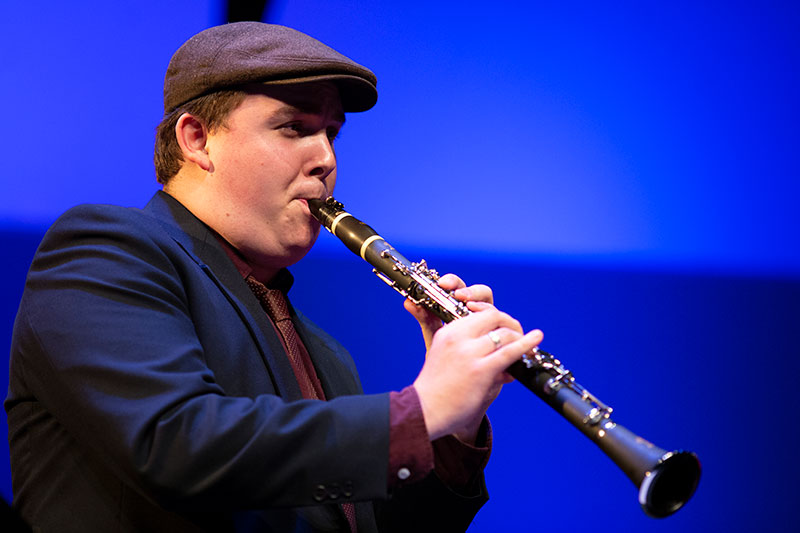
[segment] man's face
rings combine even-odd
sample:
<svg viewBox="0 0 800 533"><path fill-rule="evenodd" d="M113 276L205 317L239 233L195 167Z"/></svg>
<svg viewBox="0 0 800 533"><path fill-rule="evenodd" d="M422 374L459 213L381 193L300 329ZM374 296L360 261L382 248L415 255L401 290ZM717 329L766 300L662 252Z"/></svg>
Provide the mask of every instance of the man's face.
<svg viewBox="0 0 800 533"><path fill-rule="evenodd" d="M250 94L228 117L225 125L208 136L206 147L211 164L207 177L208 193L213 195L213 214L202 218L240 251L258 272L268 273L297 262L309 251L319 233L319 224L310 214L306 200L310 198L324 198L333 193L336 177L336 162L333 141L345 121L338 90L331 82L281 86L262 86L256 94Z"/></svg>

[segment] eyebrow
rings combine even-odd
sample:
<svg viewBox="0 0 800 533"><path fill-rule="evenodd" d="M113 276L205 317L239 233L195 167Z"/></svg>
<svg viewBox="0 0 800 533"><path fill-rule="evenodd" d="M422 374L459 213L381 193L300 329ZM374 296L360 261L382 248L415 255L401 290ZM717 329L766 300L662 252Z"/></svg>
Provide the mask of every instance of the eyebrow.
<svg viewBox="0 0 800 533"><path fill-rule="evenodd" d="M290 119L297 114L310 114L319 115L323 114L323 107L318 101L299 101L285 104L275 112L274 118L280 121ZM345 114L341 111L337 111L332 118L343 125L346 120Z"/></svg>

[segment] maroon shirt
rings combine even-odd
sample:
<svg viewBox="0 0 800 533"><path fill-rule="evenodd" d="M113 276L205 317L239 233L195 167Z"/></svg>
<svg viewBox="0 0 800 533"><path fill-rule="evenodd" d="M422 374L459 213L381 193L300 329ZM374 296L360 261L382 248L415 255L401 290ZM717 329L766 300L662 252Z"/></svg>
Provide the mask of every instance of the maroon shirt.
<svg viewBox="0 0 800 533"><path fill-rule="evenodd" d="M390 391L390 432L388 480L389 491L423 479L433 470L444 483L457 492L474 492L474 486L489 458L491 446L491 431L488 420L485 416L474 446L463 442L451 434L431 442L427 432L419 398L414 386L410 385L399 392ZM237 250L220 236L216 234L218 240L244 279L251 275L253 270ZM270 280L258 280L269 288L281 290L286 297L294 279L287 269L283 269ZM263 315L270 321L283 345L283 338L266 311Z"/></svg>

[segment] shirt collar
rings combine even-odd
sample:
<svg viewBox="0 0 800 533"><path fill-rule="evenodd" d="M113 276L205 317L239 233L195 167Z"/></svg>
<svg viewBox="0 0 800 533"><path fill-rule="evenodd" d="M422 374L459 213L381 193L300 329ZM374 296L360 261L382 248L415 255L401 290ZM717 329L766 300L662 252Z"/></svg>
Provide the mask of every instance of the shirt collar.
<svg viewBox="0 0 800 533"><path fill-rule="evenodd" d="M239 272L244 280L253 273L253 268L247 261L240 252L215 231L211 230L224 250ZM294 280L293 275L285 268L281 268L271 280L257 280L269 288L279 290L287 295L293 284Z"/></svg>

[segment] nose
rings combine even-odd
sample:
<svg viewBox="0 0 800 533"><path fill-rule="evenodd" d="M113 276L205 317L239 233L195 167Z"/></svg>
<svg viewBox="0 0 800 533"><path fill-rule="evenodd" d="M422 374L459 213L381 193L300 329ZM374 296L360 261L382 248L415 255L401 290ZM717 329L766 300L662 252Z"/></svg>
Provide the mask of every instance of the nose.
<svg viewBox="0 0 800 533"><path fill-rule="evenodd" d="M326 130L321 130L308 138L311 145L309 149L310 156L307 165L307 175L315 177L321 180L326 178L336 167L336 157L332 142L328 137Z"/></svg>

